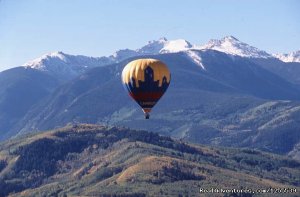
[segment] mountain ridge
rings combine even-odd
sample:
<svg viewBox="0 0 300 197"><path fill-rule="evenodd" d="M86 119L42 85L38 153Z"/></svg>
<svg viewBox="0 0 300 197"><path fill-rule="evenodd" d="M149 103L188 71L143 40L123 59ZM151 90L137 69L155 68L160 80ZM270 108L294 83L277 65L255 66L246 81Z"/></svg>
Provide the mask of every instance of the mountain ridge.
<svg viewBox="0 0 300 197"><path fill-rule="evenodd" d="M299 63L286 63L274 58L252 58L229 54L210 49L200 50L195 49L184 40L180 40L177 48L184 51L171 53L159 52L168 43L167 39L163 38L158 41L150 41L142 53L158 51L158 54L146 54L131 57L121 61L131 50L122 50L112 56L113 60L105 59L116 63L105 65L93 64L94 60L101 63L103 59L95 58L85 67L85 60L91 60L91 58L67 55L62 52L55 53L46 57L49 61L52 57L63 63L62 66L72 67L73 64L84 68L72 76L57 76L56 74L26 67L11 69L11 78L6 78L7 72L1 72L0 82L3 78L3 84L12 84L7 88L0 89L0 122L9 126L0 128L2 140L29 132L55 128L70 123L97 123L120 126L126 126L137 129L145 129L196 143L202 143L238 147L252 147L282 154L287 154L297 159L299 150L298 146L300 137L298 132L299 110L300 68ZM153 110L153 117L149 122L144 121L137 106L128 98L121 84L120 74L124 66L130 61L137 58L156 58L162 60L170 66L173 79L169 89L165 95ZM44 96L38 99L30 98L27 89L32 91L41 84L45 84L40 90ZM27 109L19 115L12 118L6 115L19 110L14 109ZM39 76L32 77L29 72L23 72L22 77L18 77L19 70L35 72ZM33 102L19 102L15 103L13 98L23 98ZM25 83L19 79L29 80L28 86L24 87ZM225 38L237 43L237 38ZM48 62L40 59L36 62ZM15 91L21 92L17 97ZM1 107L3 105L11 107ZM52 81L56 83L51 85Z"/></svg>
<svg viewBox="0 0 300 197"><path fill-rule="evenodd" d="M117 127L108 127L100 125L81 124L77 125L71 125L54 130L20 137L0 144L0 196L8 196L70 196L149 196L176 196L180 195L199 196L200 187L206 189L217 186L224 189L237 189L246 188L252 190L244 195L251 196L257 189L272 188L293 188L297 190L285 195L292 196L299 194L300 180L300 163L289 158L252 149L237 149L189 144L149 132ZM213 194L202 194L209 197Z"/></svg>
<svg viewBox="0 0 300 197"><path fill-rule="evenodd" d="M300 62L300 50L292 52L291 52L287 54L274 54L273 56L284 62Z"/></svg>
<svg viewBox="0 0 300 197"><path fill-rule="evenodd" d="M210 40L207 44L202 45L194 45L184 39L168 40L164 37L157 40L150 41L145 45L135 50L129 49L121 49L109 56L95 57L91 57L80 55L75 56L66 54L60 51L49 53L42 56L34 60L27 62L23 66L50 72L57 75L66 76L70 78L81 74L88 69L93 67L106 65L119 62L131 57L138 56L171 53L184 52L198 63L201 58L193 51L202 50L216 50L231 55L252 58L276 58L285 62L299 62L299 51L292 53L289 55L281 55L277 54L273 55L240 41L236 38L232 36L227 36L219 40L215 39ZM199 63L200 66L204 68L203 64Z"/></svg>
<svg viewBox="0 0 300 197"><path fill-rule="evenodd" d="M219 40L213 39L211 40L206 44L202 46L196 47L203 50L211 49L226 53L227 54L235 55L243 57L256 58L272 58L272 56L266 52L258 49L258 48L249 45L240 41L236 38L232 36L227 36Z"/></svg>
<svg viewBox="0 0 300 197"><path fill-rule="evenodd" d="M300 138L297 125L299 109L299 91L295 85L253 63L251 59L240 57L233 58L223 53L213 50L206 50L198 52L206 69L202 68L183 52L148 56L149 57L159 59L169 65L173 80L166 94L153 110L152 119L146 123L143 119L142 112L128 96L121 85L120 73L123 67L131 60L139 57L134 57L113 65L94 68L86 73L63 85L52 94L37 105L18 122L12 130L18 134L34 131L50 129L70 123L97 123L120 126L125 126L137 129L145 129L196 143L203 143L239 147L252 147L282 154L288 154L298 142ZM280 114L280 118L276 118L276 114Z"/></svg>

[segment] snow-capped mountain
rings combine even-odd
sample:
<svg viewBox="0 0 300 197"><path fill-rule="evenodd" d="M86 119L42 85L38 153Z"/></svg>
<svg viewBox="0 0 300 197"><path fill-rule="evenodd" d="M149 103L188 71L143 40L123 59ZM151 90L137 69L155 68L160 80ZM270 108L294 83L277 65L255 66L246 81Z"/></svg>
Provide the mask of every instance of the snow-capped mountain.
<svg viewBox="0 0 300 197"><path fill-rule="evenodd" d="M169 41L164 37L158 40L154 40L150 41L144 46L139 49L135 50L139 53L144 54L156 54L160 53L160 52L165 46Z"/></svg>
<svg viewBox="0 0 300 197"><path fill-rule="evenodd" d="M279 59L284 62L300 62L300 50L294 52L292 52L288 54L274 54L274 58L275 57Z"/></svg>
<svg viewBox="0 0 300 197"><path fill-rule="evenodd" d="M150 55L166 53L174 53L188 50L194 48L188 41L181 39L169 41L165 38L162 38L156 41L149 41L148 44L136 50L126 49L119 50L110 56L106 57L90 57L79 55L72 55L66 54L62 52L54 52L46 54L38 58L28 62L23 65L28 68L31 68L49 72L51 74L57 75L66 78L70 78L76 76L81 73L90 68L98 66L102 66L114 63L117 63L125 59L136 56L143 55Z"/></svg>
<svg viewBox="0 0 300 197"><path fill-rule="evenodd" d="M193 45L187 41L183 39L180 39L168 41L167 39L163 37L158 40L149 41L146 45L138 49L134 50L128 49L124 49L116 51L115 53L108 57L107 57L111 62L115 62L116 63L128 58L136 56L145 55L151 55L167 53L175 53L185 51L192 49L193 49ZM101 57L104 58L106 57Z"/></svg>
<svg viewBox="0 0 300 197"><path fill-rule="evenodd" d="M117 51L112 55L107 58L111 60L109 61L115 62L119 62L127 58L139 55L135 50L125 49L121 49L123 50L119 50Z"/></svg>
<svg viewBox="0 0 300 197"><path fill-rule="evenodd" d="M202 50L209 49L215 50L229 54L243 57L256 58L268 58L272 57L271 55L266 52L254 47L240 41L236 38L232 36L227 36L220 40L213 39L211 40L206 44L202 46L196 47L197 48Z"/></svg>
<svg viewBox="0 0 300 197"><path fill-rule="evenodd" d="M201 62L201 55L200 51L211 50L216 50L231 55L249 58L262 58L266 59L275 57L285 62L300 62L300 51L288 54L278 55L271 55L264 51L240 41L236 38L232 36L227 36L219 40L214 39L209 41L206 45L194 45L184 39L168 40L164 37L157 40L150 41L144 46L136 50L128 49L117 50L115 53L109 56L97 57L90 57L79 55L69 55L62 52L57 52L46 54L41 57L27 63L23 66L45 71L47 71L52 74L66 78L71 78L93 67L102 66L114 63L117 63L131 57L138 56L145 56L150 55L171 53L184 52L194 63L198 64L201 68L205 69L205 65Z"/></svg>
<svg viewBox="0 0 300 197"><path fill-rule="evenodd" d="M30 131L44 130L71 123L78 123L82 122L106 124L116 124L141 129L171 134L173 136L201 143L208 140L213 144L228 145L229 140L235 141L235 146L257 146L284 153L291 151L291 146L286 146L287 142L293 146L298 141L299 119L300 79L300 63L288 64L272 57L268 58L248 58L252 57L263 57L265 53L232 37L226 37L218 41L211 42L203 47L194 45L185 40L168 40L164 38L150 42L146 45L136 50L126 49L117 51L110 56L97 58L71 55L60 52L49 53L20 67L14 68L0 73L0 140ZM172 72L173 81L168 92L154 111L155 118L145 126L141 121L141 113L123 90L119 74L122 70L125 62L119 62L135 55L157 58L169 65ZM288 113L288 120L275 118L282 113L285 118ZM270 148L274 138L281 139ZM260 118L260 112L269 112L263 113L266 117ZM293 136L286 140L281 136ZM80 77L73 77L83 72ZM266 106L259 106L266 101ZM202 134L199 130L206 131Z"/></svg>
<svg viewBox="0 0 300 197"><path fill-rule="evenodd" d="M31 68L43 71L46 71L50 73L67 79L76 76L81 73L90 68L96 67L97 66L101 66L109 64L114 62L109 58L105 57L98 58L79 55L72 55L66 54L62 52L53 52L44 55L39 58L33 60L24 64L23 66L27 68Z"/></svg>
<svg viewBox="0 0 300 197"><path fill-rule="evenodd" d="M93 68L80 77L75 78L63 84L57 88L36 106L32 107L28 113L20 117L18 122L13 123L12 131L22 134L34 130L45 130L70 123L79 123L83 122L104 124L121 125L138 129L147 129L151 131L166 133L170 131L170 135L186 139L190 139L200 143L208 140L214 144L219 143L228 144L228 138L238 146L252 146L252 140L255 136L255 145L263 147L271 143L269 135L282 140L269 149L277 151L279 146L287 152L292 149L286 146L287 141L282 139L282 135L291 135L299 140L298 131L300 127L297 122L300 118L289 118L291 113L282 112L283 116L287 114L290 121L275 119L279 115L277 106L284 110L293 110L289 103L283 106L269 105L261 108L259 103L274 99L274 105L279 100L291 100L300 99L300 92L294 85L270 71L261 67L254 59L236 57L232 58L224 53L212 50L196 50L192 49L180 54L172 53L157 54L150 57L159 59L169 65L172 72L172 85L164 97L154 111L152 122L145 124L141 122L142 113L128 97L122 86L118 73L122 72L124 62ZM275 59L261 59L257 61L264 61L284 63ZM300 112L298 104L295 104L295 113ZM200 62L198 67L191 60ZM296 141L288 141L292 146ZM5 123L11 118L6 116ZM6 115L6 110L1 112ZM295 128L292 132L289 128ZM262 114L266 116L261 119ZM211 122L215 124L206 124ZM207 131L203 133L198 131Z"/></svg>
<svg viewBox="0 0 300 197"><path fill-rule="evenodd" d="M183 39L180 39L168 41L166 38L161 38L158 40L149 41L148 44L139 49L135 50L140 54L151 54L174 53L179 52L186 51L193 48L193 45L187 41Z"/></svg>

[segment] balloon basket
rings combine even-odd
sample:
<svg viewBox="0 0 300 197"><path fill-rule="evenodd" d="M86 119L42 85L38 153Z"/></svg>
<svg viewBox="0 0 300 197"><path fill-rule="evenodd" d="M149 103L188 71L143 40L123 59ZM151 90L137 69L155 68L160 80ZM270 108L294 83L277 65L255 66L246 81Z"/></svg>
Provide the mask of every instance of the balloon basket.
<svg viewBox="0 0 300 197"><path fill-rule="evenodd" d="M143 114L145 115L145 119L149 119L150 118L150 114L148 113Z"/></svg>

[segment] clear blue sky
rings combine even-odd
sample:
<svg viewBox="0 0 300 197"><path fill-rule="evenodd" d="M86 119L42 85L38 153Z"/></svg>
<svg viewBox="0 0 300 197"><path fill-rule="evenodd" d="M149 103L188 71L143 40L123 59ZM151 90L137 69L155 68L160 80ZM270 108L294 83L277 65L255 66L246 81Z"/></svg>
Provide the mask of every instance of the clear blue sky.
<svg viewBox="0 0 300 197"><path fill-rule="evenodd" d="M153 0L149 1L145 0L0 0L0 71L12 67L21 65L27 61L52 51L61 51L71 54L79 54L91 56L111 55L115 50L126 48L136 49L145 44L150 40L166 37L170 40L180 38L186 39L194 44L203 44L212 38L221 38L227 35L233 35L242 41L271 53L296 51L300 49L300 1L294 0L250 0L246 1L232 0Z"/></svg>

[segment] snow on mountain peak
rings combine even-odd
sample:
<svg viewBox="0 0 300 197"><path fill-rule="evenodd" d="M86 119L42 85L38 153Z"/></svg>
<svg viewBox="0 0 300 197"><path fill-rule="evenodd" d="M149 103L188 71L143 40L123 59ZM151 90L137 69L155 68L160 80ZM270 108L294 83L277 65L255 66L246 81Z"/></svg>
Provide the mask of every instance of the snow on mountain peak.
<svg viewBox="0 0 300 197"><path fill-rule="evenodd" d="M150 54L169 53L174 53L178 52L185 51L192 48L194 46L187 41L183 39L180 39L168 41L165 37L164 37L157 40L149 41L148 44L137 50L135 51L138 52L140 54Z"/></svg>
<svg viewBox="0 0 300 197"><path fill-rule="evenodd" d="M45 55L45 56L52 57L56 57L62 59L64 59L66 54L64 54L64 53L60 51L55 51L57 52L53 52Z"/></svg>
<svg viewBox="0 0 300 197"><path fill-rule="evenodd" d="M137 53L144 54L158 54L160 51L165 45L168 41L165 37L164 37L157 40L153 40L148 42L147 45L146 45L141 48L136 50Z"/></svg>
<svg viewBox="0 0 300 197"><path fill-rule="evenodd" d="M137 55L137 52L133 50L127 49L121 49L123 50L119 50L113 53L114 54L108 57L118 62L119 61L133 56Z"/></svg>
<svg viewBox="0 0 300 197"><path fill-rule="evenodd" d="M164 47L160 50L160 53L174 53L188 50L192 48L194 46L187 41L183 39L176 39L178 40L174 40L165 42L165 43Z"/></svg>
<svg viewBox="0 0 300 197"><path fill-rule="evenodd" d="M297 51L293 52L292 52L288 54L274 54L273 56L279 59L284 62L300 62L300 50Z"/></svg>
<svg viewBox="0 0 300 197"><path fill-rule="evenodd" d="M32 68L63 76L65 74L71 76L75 76L83 72L89 68L106 65L119 62L131 57L159 54L183 52L195 63L205 70L205 67L202 61L201 54L201 50L216 50L231 55L253 58L278 58L286 62L300 62L300 51L295 52L288 54L278 54L272 56L266 52L249 45L240 41L236 38L232 36L227 36L221 39L213 39L203 46L199 46L193 45L189 42L183 39L169 40L167 38L163 37L157 40L150 41L144 46L136 50L128 49L119 50L109 56L103 56L99 58L90 57L79 55L69 55L59 51L46 54L23 65L23 66Z"/></svg>
<svg viewBox="0 0 300 197"><path fill-rule="evenodd" d="M236 55L244 57L263 58L267 58L272 57L271 55L264 51L258 49L254 47L240 41L236 38L232 36L226 36L220 40L214 39L211 40L206 44L197 48L202 50L209 49L215 50L229 54L234 55Z"/></svg>
<svg viewBox="0 0 300 197"><path fill-rule="evenodd" d="M30 61L22 65L25 67L28 67L41 70L45 70L47 62L53 59L56 59L56 61L61 61L65 62L67 61L66 54L60 51L55 51L57 52L53 52L45 54L40 57Z"/></svg>
<svg viewBox="0 0 300 197"><path fill-rule="evenodd" d="M59 76L63 78L71 78L85 71L89 68L106 65L109 64L114 63L111 58L105 57L98 58L85 56L81 55L69 55L64 53L60 51L56 52L52 52L44 55L39 58L37 58L24 64L23 66L27 68L37 69L38 70L47 72L54 75Z"/></svg>

